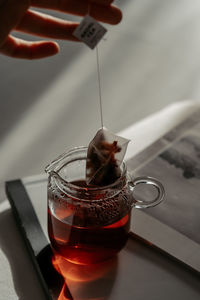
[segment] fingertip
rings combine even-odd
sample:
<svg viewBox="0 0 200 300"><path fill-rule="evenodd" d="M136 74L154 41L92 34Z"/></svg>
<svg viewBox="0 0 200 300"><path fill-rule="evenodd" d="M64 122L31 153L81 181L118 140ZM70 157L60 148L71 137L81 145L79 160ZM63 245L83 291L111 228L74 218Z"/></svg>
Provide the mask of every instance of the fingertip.
<svg viewBox="0 0 200 300"><path fill-rule="evenodd" d="M112 5L103 5L93 4L93 6L91 6L90 12L91 16L100 21L106 23L113 25L119 24L122 18L122 14L121 10L117 7Z"/></svg>
<svg viewBox="0 0 200 300"><path fill-rule="evenodd" d="M38 59L47 57L55 55L59 52L60 48L58 44L56 42L48 41L46 42L37 43L33 44L31 51L31 58L34 59Z"/></svg>
<svg viewBox="0 0 200 300"><path fill-rule="evenodd" d="M60 50L60 48L58 44L59 43L53 42L47 42L46 47L47 47L46 51L49 51L49 55L53 55L57 54Z"/></svg>
<svg viewBox="0 0 200 300"><path fill-rule="evenodd" d="M118 15L118 20L116 24L120 23L123 17L123 15L122 11L119 10Z"/></svg>
<svg viewBox="0 0 200 300"><path fill-rule="evenodd" d="M112 9L113 12L112 25L116 25L120 23L123 17L122 11L116 7L113 6Z"/></svg>

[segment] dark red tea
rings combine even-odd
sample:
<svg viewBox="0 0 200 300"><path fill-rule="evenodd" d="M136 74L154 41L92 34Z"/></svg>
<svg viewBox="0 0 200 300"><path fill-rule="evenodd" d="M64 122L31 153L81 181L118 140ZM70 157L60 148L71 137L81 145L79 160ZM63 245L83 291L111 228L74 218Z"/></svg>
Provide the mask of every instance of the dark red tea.
<svg viewBox="0 0 200 300"><path fill-rule="evenodd" d="M127 240L130 224L130 211L124 216L119 217L118 220L113 223L106 226L102 226L94 224L87 226L78 226L77 221L74 225L74 216L69 205L65 210L62 206L52 213L50 209L48 211L48 229L50 241L52 246L56 252L66 258L66 259L75 263L86 264L96 263L107 259L113 256L123 248ZM80 187L84 185L84 182L79 182ZM115 196L119 198L119 195Z"/></svg>

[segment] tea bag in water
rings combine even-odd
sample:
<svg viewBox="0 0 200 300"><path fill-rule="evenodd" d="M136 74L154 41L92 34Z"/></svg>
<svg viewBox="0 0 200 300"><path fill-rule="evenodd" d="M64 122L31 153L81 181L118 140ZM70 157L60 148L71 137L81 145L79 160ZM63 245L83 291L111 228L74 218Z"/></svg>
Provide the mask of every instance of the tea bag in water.
<svg viewBox="0 0 200 300"><path fill-rule="evenodd" d="M86 166L86 183L91 185L100 186L105 186L114 183L121 175L121 171L120 166L122 162L126 152L129 140L114 134L105 128L103 127L97 131L96 135L90 143L88 147L87 159Z"/></svg>

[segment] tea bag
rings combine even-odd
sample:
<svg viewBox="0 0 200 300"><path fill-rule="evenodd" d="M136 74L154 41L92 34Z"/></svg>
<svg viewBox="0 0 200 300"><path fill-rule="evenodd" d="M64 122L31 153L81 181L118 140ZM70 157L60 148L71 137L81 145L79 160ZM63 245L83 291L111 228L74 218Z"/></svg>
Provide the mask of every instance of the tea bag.
<svg viewBox="0 0 200 300"><path fill-rule="evenodd" d="M90 143L88 147L86 167L86 183L90 185L101 186L105 186L114 183L121 175L121 171L120 166L122 162L126 152L129 140L122 137L116 135L108 130L104 127L97 131L96 135Z"/></svg>

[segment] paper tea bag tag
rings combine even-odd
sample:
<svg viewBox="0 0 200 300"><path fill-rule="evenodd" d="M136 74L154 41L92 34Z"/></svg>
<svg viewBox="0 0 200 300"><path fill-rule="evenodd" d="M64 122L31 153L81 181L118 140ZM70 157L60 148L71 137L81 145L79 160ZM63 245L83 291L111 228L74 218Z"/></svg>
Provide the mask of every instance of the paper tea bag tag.
<svg viewBox="0 0 200 300"><path fill-rule="evenodd" d="M114 183L121 175L121 171L120 166L122 162L126 152L129 140L122 137L116 135L109 131L105 128L100 128L93 139L90 143L88 147L87 159L86 166L86 180L87 184L98 186L105 186Z"/></svg>
<svg viewBox="0 0 200 300"><path fill-rule="evenodd" d="M107 29L105 28L93 18L91 16L87 15L86 15L82 21L72 34L92 49L94 49L99 42L107 31Z"/></svg>

